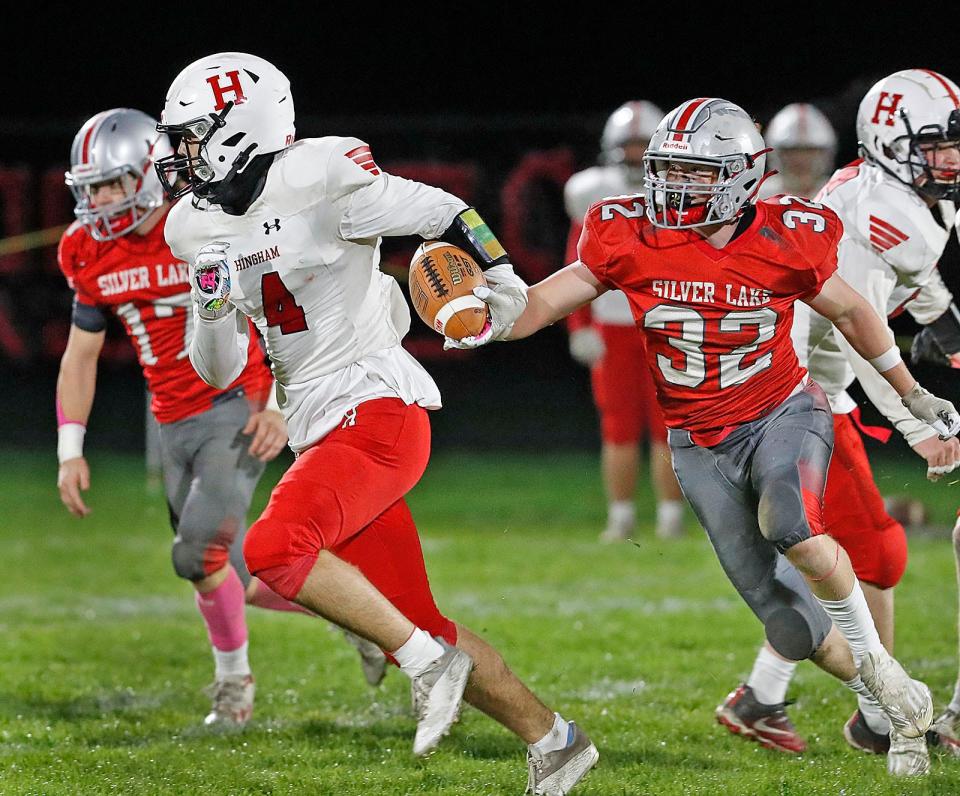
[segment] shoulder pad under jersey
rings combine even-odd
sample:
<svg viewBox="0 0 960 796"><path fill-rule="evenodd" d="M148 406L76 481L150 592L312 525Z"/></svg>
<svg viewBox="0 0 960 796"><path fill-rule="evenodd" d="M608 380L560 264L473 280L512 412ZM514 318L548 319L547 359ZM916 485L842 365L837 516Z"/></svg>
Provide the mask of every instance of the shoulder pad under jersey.
<svg viewBox="0 0 960 796"><path fill-rule="evenodd" d="M181 261L191 263L199 248L212 242L212 233L205 232L208 222L223 212L218 208L214 207L202 210L194 207L189 196L174 204L165 217L163 231L165 241L175 258Z"/></svg>
<svg viewBox="0 0 960 796"><path fill-rule="evenodd" d="M897 181L874 166L865 163L856 179L845 182L824 197L824 203L833 208L843 219L847 236L856 239L863 247L868 248L897 273L902 283L912 285L917 276L922 282L942 253L949 234L936 220L931 211L915 191Z"/></svg>
<svg viewBox="0 0 960 796"><path fill-rule="evenodd" d="M276 206L278 202L292 201L302 206L323 199L334 200L372 182L382 173L373 159L369 146L359 139L351 137L326 136L321 138L303 139L282 152L275 165L278 170L279 184L275 181L271 183L271 203ZM277 208L294 213L297 208Z"/></svg>
<svg viewBox="0 0 960 796"><path fill-rule="evenodd" d="M571 221L580 222L591 205L605 197L624 194L630 191L621 169L607 166L595 166L576 173L569 178L564 187L564 197L566 210Z"/></svg>
<svg viewBox="0 0 960 796"><path fill-rule="evenodd" d="M89 235L86 230L79 221L74 221L63 233L58 244L57 257L59 268L68 281L72 284L72 280L77 268L82 265L82 257L79 256L81 248L90 240Z"/></svg>

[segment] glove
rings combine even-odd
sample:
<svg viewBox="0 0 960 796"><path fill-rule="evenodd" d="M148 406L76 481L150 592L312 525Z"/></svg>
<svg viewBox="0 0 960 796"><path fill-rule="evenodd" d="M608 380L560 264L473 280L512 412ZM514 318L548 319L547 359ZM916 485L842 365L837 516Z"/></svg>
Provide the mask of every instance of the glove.
<svg viewBox="0 0 960 796"><path fill-rule="evenodd" d="M960 368L960 353L947 356L938 342L930 327L925 327L913 337L910 353L912 363L928 362L953 368Z"/></svg>
<svg viewBox="0 0 960 796"><path fill-rule="evenodd" d="M569 339L569 349L571 357L580 364L587 367L593 367L603 356L605 352L605 346L602 336L596 328L588 326L570 332Z"/></svg>
<svg viewBox="0 0 960 796"><path fill-rule="evenodd" d="M938 434L941 440L946 440L960 432L960 417L952 403L946 400L938 398L923 388L919 384L915 384L913 388L902 398L902 403L914 417L930 425Z"/></svg>
<svg viewBox="0 0 960 796"><path fill-rule="evenodd" d="M234 309L229 300L231 285L231 279L226 251L230 244L223 242L214 242L201 248L194 259L192 279L193 297L198 307L198 313L203 320L214 320L225 316Z"/></svg>
<svg viewBox="0 0 960 796"><path fill-rule="evenodd" d="M473 294L488 305L488 320L484 328L478 335L457 340L445 338L444 349L475 349L496 340L504 340L509 334L514 324L526 308L528 285L514 272L511 263L504 263L487 269L484 273L488 286L479 286L473 289Z"/></svg>

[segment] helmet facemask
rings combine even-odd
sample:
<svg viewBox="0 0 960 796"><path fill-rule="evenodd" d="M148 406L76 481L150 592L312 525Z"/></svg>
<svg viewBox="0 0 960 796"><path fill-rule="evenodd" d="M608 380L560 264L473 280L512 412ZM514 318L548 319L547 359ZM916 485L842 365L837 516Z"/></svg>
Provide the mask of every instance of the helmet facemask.
<svg viewBox="0 0 960 796"><path fill-rule="evenodd" d="M761 181L751 172L758 158L770 150L766 149L752 155L738 154L715 157L702 157L660 151L647 153L644 157L646 172L644 180L648 218L656 226L675 229L685 229L727 223L739 216L743 208L756 193ZM716 175L712 182L699 182L673 177L671 173L709 170Z"/></svg>
<svg viewBox="0 0 960 796"><path fill-rule="evenodd" d="M215 112L178 124L158 124L157 129L170 137L174 152L171 156L159 159L156 163L156 171L167 196L172 199L192 192L196 199L215 201L217 196L247 163L255 143L238 153L225 177L217 181L215 171L209 160L207 146L220 129L224 127L227 114L235 105L230 100L219 114ZM243 137L243 132L233 136L238 139ZM222 144L229 145L229 139Z"/></svg>
<svg viewBox="0 0 960 796"><path fill-rule="evenodd" d="M894 140L891 146L885 148L884 153L898 163L908 166L912 179L912 185L921 196L936 201L960 201L960 165L950 169L944 169L931 164L927 154L932 151L936 162L936 151L941 148L960 148L960 108L949 113L946 127L936 124L927 124L914 132L906 111L901 111L901 116L908 134Z"/></svg>
<svg viewBox="0 0 960 796"><path fill-rule="evenodd" d="M75 199L74 214L93 239L100 242L114 240L135 230L163 202L143 191L145 170L150 168L151 162L146 160L140 173L132 166L122 166L104 172L76 167L65 174L65 181ZM124 198L107 203L97 203L95 196L99 187L109 183L117 183L122 189Z"/></svg>

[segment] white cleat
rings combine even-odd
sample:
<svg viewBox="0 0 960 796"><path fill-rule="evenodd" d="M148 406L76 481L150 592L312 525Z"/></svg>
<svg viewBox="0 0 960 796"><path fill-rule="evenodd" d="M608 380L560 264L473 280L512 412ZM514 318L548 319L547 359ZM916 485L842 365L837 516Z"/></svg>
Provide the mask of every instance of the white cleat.
<svg viewBox="0 0 960 796"><path fill-rule="evenodd" d="M412 679L412 689L414 712L418 721L413 750L415 755L422 756L433 750L458 718L463 693L473 666L473 660L467 653L438 638L439 642L444 649L443 655L431 664L429 668L419 676Z"/></svg>
<svg viewBox="0 0 960 796"><path fill-rule="evenodd" d="M928 775L930 768L930 762L926 739L923 735L916 738L907 738L894 728L890 733L890 746L887 756L887 770L890 775L900 777L916 777Z"/></svg>
<svg viewBox="0 0 960 796"><path fill-rule="evenodd" d="M635 528L635 524L634 520L619 522L609 519L606 527L599 537L599 541L606 544L616 543L629 540L633 535Z"/></svg>
<svg viewBox="0 0 960 796"><path fill-rule="evenodd" d="M386 675L387 660L382 650L375 644L345 629L343 633L347 641L358 651L361 661L361 666L365 679L370 686L377 687Z"/></svg>
<svg viewBox="0 0 960 796"><path fill-rule="evenodd" d="M532 747L528 747L527 761L528 765L528 781L525 793L537 796L565 796L589 771L599 759L599 754L595 746L573 721L569 723L573 739L564 749L542 754Z"/></svg>
<svg viewBox="0 0 960 796"><path fill-rule="evenodd" d="M923 682L911 679L898 662L885 651L874 653L868 651L861 662L859 672L863 684L884 710L891 722L893 729L906 738L921 738L933 722L933 708L932 697L928 688Z"/></svg>
<svg viewBox="0 0 960 796"><path fill-rule="evenodd" d="M253 675L228 676L217 680L206 690L212 698L211 710L204 720L204 725L209 728L222 729L239 729L244 727L252 716L255 690Z"/></svg>

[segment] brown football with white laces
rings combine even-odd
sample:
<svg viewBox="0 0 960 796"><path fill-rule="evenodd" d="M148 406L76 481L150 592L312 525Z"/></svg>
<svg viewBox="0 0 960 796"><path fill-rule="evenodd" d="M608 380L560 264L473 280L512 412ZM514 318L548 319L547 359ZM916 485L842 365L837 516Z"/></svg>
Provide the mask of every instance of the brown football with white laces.
<svg viewBox="0 0 960 796"><path fill-rule="evenodd" d="M440 334L456 340L479 334L487 322L487 305L472 293L475 287L487 284L482 270L469 254L458 247L439 241L428 241L420 245L411 260L408 287L413 306L420 318L429 326Z"/></svg>

